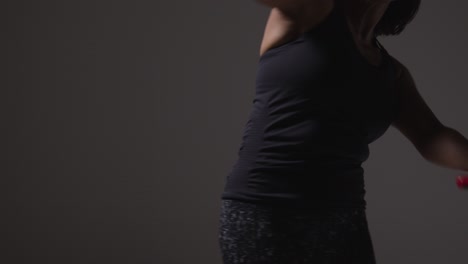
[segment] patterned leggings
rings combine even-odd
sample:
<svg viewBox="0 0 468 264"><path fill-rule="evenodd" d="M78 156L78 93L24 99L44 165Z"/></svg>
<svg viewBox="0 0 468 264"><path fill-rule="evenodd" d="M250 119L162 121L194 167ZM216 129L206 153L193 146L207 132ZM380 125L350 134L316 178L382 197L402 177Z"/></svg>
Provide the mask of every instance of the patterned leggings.
<svg viewBox="0 0 468 264"><path fill-rule="evenodd" d="M274 207L265 205L249 203L235 200L222 200L219 227L219 244L222 256L223 264L372 264L376 263L371 237L368 228L365 209L353 208L314 209L310 210Z"/></svg>

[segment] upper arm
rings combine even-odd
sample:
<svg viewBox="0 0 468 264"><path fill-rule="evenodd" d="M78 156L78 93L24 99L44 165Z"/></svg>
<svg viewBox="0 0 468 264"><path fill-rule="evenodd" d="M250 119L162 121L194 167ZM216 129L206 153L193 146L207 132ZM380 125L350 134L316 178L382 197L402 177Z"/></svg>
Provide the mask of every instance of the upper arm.
<svg viewBox="0 0 468 264"><path fill-rule="evenodd" d="M394 127L400 131L405 137L409 139L420 152L423 152L425 144L431 137L439 129L444 127L426 103L417 89L415 82L409 70L401 63L392 57L397 67L397 85L399 105L397 116L392 125Z"/></svg>

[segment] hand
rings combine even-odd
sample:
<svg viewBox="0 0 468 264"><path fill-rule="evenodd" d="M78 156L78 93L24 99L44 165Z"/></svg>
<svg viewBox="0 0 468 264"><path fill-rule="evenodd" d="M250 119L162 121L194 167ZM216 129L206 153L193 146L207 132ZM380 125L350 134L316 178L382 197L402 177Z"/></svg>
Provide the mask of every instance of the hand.
<svg viewBox="0 0 468 264"><path fill-rule="evenodd" d="M463 176L458 176L456 182L457 182L457 186L462 189L462 188L464 189L468 189L468 175L461 175Z"/></svg>

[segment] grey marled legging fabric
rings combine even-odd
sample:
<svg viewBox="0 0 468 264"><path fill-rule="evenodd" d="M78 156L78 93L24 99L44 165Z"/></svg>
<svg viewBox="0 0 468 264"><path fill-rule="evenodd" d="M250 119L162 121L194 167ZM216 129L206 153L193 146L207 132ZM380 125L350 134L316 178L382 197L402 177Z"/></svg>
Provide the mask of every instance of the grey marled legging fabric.
<svg viewBox="0 0 468 264"><path fill-rule="evenodd" d="M219 244L224 264L372 264L376 263L371 237L368 228L365 209L359 208L296 209L243 202L235 200L222 200L219 224Z"/></svg>

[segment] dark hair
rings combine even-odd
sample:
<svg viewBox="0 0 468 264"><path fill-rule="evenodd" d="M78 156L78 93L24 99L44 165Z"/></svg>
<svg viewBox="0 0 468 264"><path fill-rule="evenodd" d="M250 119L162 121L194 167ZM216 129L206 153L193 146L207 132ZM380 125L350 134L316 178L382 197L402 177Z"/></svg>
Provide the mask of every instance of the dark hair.
<svg viewBox="0 0 468 264"><path fill-rule="evenodd" d="M376 36L384 35L397 35L401 33L405 28L414 18L418 11L420 6L421 0L393 0L389 5L386 11L376 26L374 31Z"/></svg>

